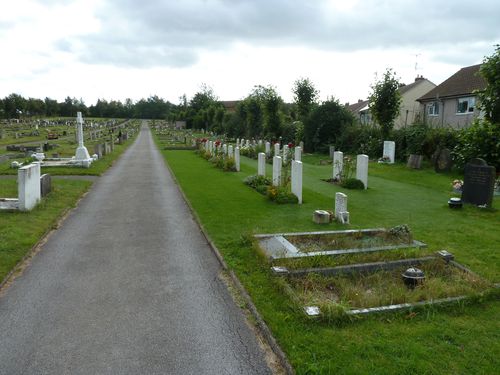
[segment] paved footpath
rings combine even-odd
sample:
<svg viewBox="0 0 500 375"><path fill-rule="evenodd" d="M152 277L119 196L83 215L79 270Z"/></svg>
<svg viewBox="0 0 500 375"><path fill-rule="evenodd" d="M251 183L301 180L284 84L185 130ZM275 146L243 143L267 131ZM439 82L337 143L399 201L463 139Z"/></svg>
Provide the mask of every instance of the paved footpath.
<svg viewBox="0 0 500 375"><path fill-rule="evenodd" d="M43 247L22 276L18 277L0 298L0 374L266 374L270 373L252 330L248 327L241 311L234 303L225 285L219 278L221 268L188 210L152 139L149 129L143 125L140 135L136 141L107 173L96 181L90 192Z"/></svg>

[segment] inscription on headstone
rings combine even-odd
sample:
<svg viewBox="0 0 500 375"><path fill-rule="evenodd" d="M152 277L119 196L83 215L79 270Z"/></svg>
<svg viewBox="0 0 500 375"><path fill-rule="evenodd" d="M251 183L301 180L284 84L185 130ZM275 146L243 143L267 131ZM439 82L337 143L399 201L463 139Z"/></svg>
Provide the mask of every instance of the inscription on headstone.
<svg viewBox="0 0 500 375"><path fill-rule="evenodd" d="M495 167L487 165L485 161L481 159L473 159L465 167L462 197L462 202L478 205L484 205L491 207L493 199L495 178L496 174Z"/></svg>

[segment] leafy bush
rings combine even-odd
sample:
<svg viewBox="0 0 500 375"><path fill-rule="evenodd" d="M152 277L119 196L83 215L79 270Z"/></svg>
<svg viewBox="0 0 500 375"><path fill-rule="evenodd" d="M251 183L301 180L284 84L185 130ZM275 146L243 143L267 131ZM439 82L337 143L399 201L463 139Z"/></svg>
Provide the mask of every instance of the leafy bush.
<svg viewBox="0 0 500 375"><path fill-rule="evenodd" d="M342 187L348 189L363 189L365 188L364 184L361 180L354 178L351 178L344 180L341 184Z"/></svg>
<svg viewBox="0 0 500 375"><path fill-rule="evenodd" d="M231 157L228 157L224 159L223 171L231 171L235 172L236 170L236 168L235 159Z"/></svg>
<svg viewBox="0 0 500 375"><path fill-rule="evenodd" d="M255 189L259 186L266 185L266 186L271 185L271 181L270 179L260 175L250 175L245 178L243 182L247 185Z"/></svg>
<svg viewBox="0 0 500 375"><path fill-rule="evenodd" d="M497 171L500 170L500 126L497 124L493 124L485 120L476 120L471 127L461 130L458 134L458 141L452 152L453 158L455 163L459 168L463 168L468 161L474 158L482 158L490 164L496 167Z"/></svg>
<svg viewBox="0 0 500 375"><path fill-rule="evenodd" d="M298 203L298 198L294 194L289 191L287 186L276 186L272 185L267 188L267 197L271 200L279 204Z"/></svg>

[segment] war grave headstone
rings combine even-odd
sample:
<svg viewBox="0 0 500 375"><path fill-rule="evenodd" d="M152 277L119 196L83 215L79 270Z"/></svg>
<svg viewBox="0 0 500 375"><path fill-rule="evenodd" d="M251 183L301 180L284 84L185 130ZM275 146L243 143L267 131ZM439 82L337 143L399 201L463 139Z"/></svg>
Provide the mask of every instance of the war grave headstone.
<svg viewBox="0 0 500 375"><path fill-rule="evenodd" d="M464 174L464 181L462 195L462 200L464 203L468 203L480 206L484 206L491 207L493 200L495 179L496 173L495 167L486 165L488 164L482 159L477 158L472 160L466 164Z"/></svg>
<svg viewBox="0 0 500 375"><path fill-rule="evenodd" d="M268 157L270 154L270 142L267 142L266 140L265 145L265 153Z"/></svg>
<svg viewBox="0 0 500 375"><path fill-rule="evenodd" d="M234 151L235 167L237 172L240 172L240 148L238 147L236 147Z"/></svg>
<svg viewBox="0 0 500 375"><path fill-rule="evenodd" d="M298 147L295 147L294 152L294 160L297 161L301 161L302 149L300 146L296 146Z"/></svg>
<svg viewBox="0 0 500 375"><path fill-rule="evenodd" d="M266 163L266 157L264 153L259 153L258 156L258 175L263 176L265 176L265 170L266 166L265 161Z"/></svg>
<svg viewBox="0 0 500 375"><path fill-rule="evenodd" d="M368 185L368 165L369 159L368 155L360 154L361 155L357 155L356 174L356 179L360 180L364 183L364 188L367 189Z"/></svg>
<svg viewBox="0 0 500 375"><path fill-rule="evenodd" d="M297 196L299 205L300 204L302 204L302 177L303 165L301 161L297 161L293 160L292 162L291 175L291 190L293 194Z"/></svg>
<svg viewBox="0 0 500 375"><path fill-rule="evenodd" d="M272 184L275 186L279 186L281 183L281 177L282 163L282 159L280 156L276 156L274 157L273 158L273 169Z"/></svg>

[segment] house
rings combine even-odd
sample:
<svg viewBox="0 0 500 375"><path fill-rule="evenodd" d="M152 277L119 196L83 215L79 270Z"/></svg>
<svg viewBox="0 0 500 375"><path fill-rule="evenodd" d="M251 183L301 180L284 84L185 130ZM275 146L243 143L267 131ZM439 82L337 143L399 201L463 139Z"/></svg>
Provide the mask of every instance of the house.
<svg viewBox="0 0 500 375"><path fill-rule="evenodd" d="M349 111L358 119L360 124L364 125L368 125L372 123L371 115L369 111L369 101L367 100L363 100L359 99L357 103L351 104L347 103L346 106Z"/></svg>
<svg viewBox="0 0 500 375"><path fill-rule="evenodd" d="M468 126L474 119L483 116L477 105L477 92L486 89L486 81L479 74L480 64L478 64L461 69L442 83L418 99L421 104L421 111L423 120L429 125L438 126L448 125L457 128L462 128Z"/></svg>
<svg viewBox="0 0 500 375"><path fill-rule="evenodd" d="M224 107L227 113L235 113L236 111L236 106L241 102L238 100L233 100L229 101L221 101L221 103Z"/></svg>
<svg viewBox="0 0 500 375"><path fill-rule="evenodd" d="M434 88L436 87L436 85L422 76L417 76L414 82L410 84L401 86L398 90L401 96L401 102L400 111L394 122L394 128L400 128L414 123L418 118L420 114L420 103L416 100ZM359 120L360 123L365 125L373 123L369 110L369 100L358 100L358 102L347 107Z"/></svg>

